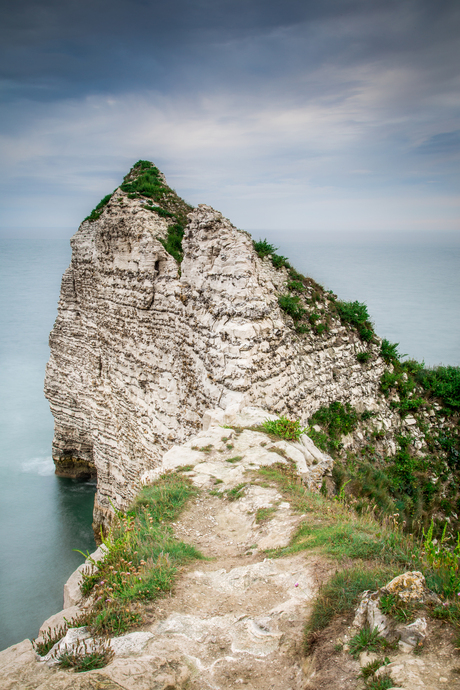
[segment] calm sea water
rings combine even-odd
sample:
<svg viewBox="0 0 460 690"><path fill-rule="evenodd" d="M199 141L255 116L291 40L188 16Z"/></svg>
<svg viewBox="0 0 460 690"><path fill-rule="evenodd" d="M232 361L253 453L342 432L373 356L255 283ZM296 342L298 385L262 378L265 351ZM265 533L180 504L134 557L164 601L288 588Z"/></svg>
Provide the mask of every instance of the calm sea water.
<svg viewBox="0 0 460 690"><path fill-rule="evenodd" d="M44 370L48 355L48 335L55 319L61 277L71 258L68 240L0 240L0 599L0 649L28 637L34 637L44 619L61 608L63 585L68 576L84 559L72 549L91 550L95 547L90 526L95 485L55 477L51 454L53 422L43 391ZM428 364L460 364L460 251L459 247L368 245L310 242L283 245L280 249L300 271L311 276L344 299L366 302L378 334L400 344L400 350Z"/></svg>
<svg viewBox="0 0 460 690"><path fill-rule="evenodd" d="M42 622L63 607L63 583L84 558L72 549L94 550L95 545L91 525L95 484L79 482L55 477L51 451L53 420L43 393L44 370L49 355L48 336L55 320L61 277L70 260L70 249L68 240L0 240L0 604L0 649L26 638L35 637Z"/></svg>
<svg viewBox="0 0 460 690"><path fill-rule="evenodd" d="M325 287L334 291L341 300L365 302L377 334L393 343L399 343L399 352L430 366L442 364L460 365L460 246L402 244L377 243L373 244L311 241L307 243L281 243L279 252L292 259L291 263L301 272L310 276Z"/></svg>

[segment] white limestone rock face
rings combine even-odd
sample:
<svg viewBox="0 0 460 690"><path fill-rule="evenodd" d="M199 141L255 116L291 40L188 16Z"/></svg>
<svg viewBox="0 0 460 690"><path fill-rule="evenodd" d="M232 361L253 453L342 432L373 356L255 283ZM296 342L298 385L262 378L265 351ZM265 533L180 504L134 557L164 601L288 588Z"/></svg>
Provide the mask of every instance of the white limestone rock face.
<svg viewBox="0 0 460 690"><path fill-rule="evenodd" d="M58 473L72 475L98 474L95 507L95 526L110 519L113 508L124 509L138 489L140 477L156 469L164 452L198 432L206 409L218 408L216 422L225 423L246 407L257 406L273 414L287 414L305 421L318 408L337 399L373 409L377 404L379 379L385 365L378 357L371 368L357 365L354 344L340 324L328 334L298 337L291 319L279 309L277 297L287 279L286 269L275 270L269 260L259 260L249 236L238 230L218 212L202 204L190 214L183 241L184 257L180 268L162 245L170 220L144 208L144 202L117 190L97 221L84 221L71 241L73 258L63 277L58 314L50 339L51 354L44 387L55 421L53 455Z"/></svg>

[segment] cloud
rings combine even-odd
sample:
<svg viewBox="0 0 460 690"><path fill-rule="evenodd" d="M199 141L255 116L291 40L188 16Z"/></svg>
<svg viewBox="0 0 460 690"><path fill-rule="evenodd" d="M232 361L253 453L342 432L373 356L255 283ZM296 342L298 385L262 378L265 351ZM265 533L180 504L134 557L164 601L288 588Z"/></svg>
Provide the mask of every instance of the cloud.
<svg viewBox="0 0 460 690"><path fill-rule="evenodd" d="M101 0L60 3L50 0L37 4L23 0L11 7L0 40L7 67L3 74L4 106L0 142L3 151L0 180L4 200L2 225L76 226L98 200L119 183L129 166L139 158L154 159L176 189L192 203L209 202L245 227L306 226L349 228L355 224L368 228L401 227L453 227L458 221L458 208L451 203L459 180L453 157L459 132L458 7L450 2L355 0L274 3L269 0L174 0L167 4L147 1Z"/></svg>

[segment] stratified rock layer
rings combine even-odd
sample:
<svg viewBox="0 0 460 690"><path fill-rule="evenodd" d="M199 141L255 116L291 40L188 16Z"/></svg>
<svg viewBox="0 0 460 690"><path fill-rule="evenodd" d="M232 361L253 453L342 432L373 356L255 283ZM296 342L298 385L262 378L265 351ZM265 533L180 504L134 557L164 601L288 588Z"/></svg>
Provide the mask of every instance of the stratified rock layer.
<svg viewBox="0 0 460 690"><path fill-rule="evenodd" d="M286 269L275 270L268 259L262 260L256 255L251 238L209 207L202 204L190 214L183 241L184 259L180 267L160 242L166 238L169 220L145 208L145 202L117 190L97 221L84 221L71 241L73 258L63 277L58 316L50 338L51 355L44 388L55 419L53 454L58 474L97 474L95 525L109 520L113 507L124 508L138 488L140 476L156 467L162 454L175 443L181 443L199 430L201 417L208 407L237 411L253 403L278 414L286 413L305 421L318 407L336 400L347 401L361 409L377 407L379 379L384 365L378 357L371 367L363 367L356 361L356 340L340 323L329 334L298 336L291 320L279 309L277 297L288 279Z"/></svg>

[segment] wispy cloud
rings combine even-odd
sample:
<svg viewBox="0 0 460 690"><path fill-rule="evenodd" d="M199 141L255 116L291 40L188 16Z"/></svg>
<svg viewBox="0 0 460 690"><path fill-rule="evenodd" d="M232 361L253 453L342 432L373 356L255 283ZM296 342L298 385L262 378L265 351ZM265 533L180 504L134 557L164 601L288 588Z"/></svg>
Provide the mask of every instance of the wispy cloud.
<svg viewBox="0 0 460 690"><path fill-rule="evenodd" d="M83 6L81 17L73 4L66 9L51 1L31 10L32 19L22 21L14 11L16 43L3 46L10 56L17 51L13 67L4 77L5 105L0 143L3 151L0 180L5 198L2 225L76 225L95 202L119 183L127 168L138 158L154 159L180 193L194 203L213 203L240 226L302 229L315 223L320 228L422 228L459 228L459 213L455 201L458 183L459 79L457 63L459 12L446 0L433 9L431 2L324 2L319 12L316 4L287 2L284 14L276 3L176 2L169 12L157 3L129 4L136 17L126 15L127 3L117 0L104 24L90 24L83 35L81 18L101 18L109 6L103 1ZM27 68L27 55L36 54L36 66ZM174 25L173 8L182 12Z"/></svg>

